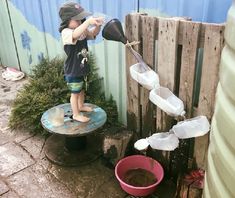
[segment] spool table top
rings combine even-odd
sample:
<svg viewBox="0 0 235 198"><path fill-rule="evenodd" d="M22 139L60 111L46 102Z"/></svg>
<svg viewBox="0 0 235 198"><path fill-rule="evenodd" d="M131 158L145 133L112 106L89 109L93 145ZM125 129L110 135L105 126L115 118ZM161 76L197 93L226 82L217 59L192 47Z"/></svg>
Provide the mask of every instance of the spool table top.
<svg viewBox="0 0 235 198"><path fill-rule="evenodd" d="M70 103L65 103L67 104L62 104L49 109L45 112L43 114L41 118L41 121L43 128L47 130L48 132L72 137L73 136L84 136L90 134L96 130L104 125L107 119L107 115L103 109L93 104L87 103L83 105L89 106L93 108L93 112L80 112L85 116L90 117L90 121L85 123L79 122L72 119L71 120L72 112ZM52 117L54 112L55 112L56 108L61 110L62 109L64 113L64 124L60 126L56 126L51 119L51 115Z"/></svg>

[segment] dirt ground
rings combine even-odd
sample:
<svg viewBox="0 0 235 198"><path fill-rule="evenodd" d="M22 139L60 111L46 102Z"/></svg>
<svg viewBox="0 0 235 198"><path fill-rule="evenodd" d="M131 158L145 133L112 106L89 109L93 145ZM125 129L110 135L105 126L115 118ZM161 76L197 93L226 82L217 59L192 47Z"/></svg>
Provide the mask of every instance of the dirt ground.
<svg viewBox="0 0 235 198"><path fill-rule="evenodd" d="M119 184L114 175L114 170L105 166L101 158L87 165L79 167L64 167L56 165L47 160L44 153L44 149L46 138L40 135L30 133L26 131L11 131L8 127L8 119L10 114L12 102L16 96L17 92L27 81L26 78L16 82L6 81L0 76L0 198L18 198L22 197L27 198L54 198L52 197L61 198L122 198L133 197L126 193L120 188ZM173 195L174 187L163 182L159 187L154 195L151 195L152 198L161 197L171 198ZM0 68L0 74L4 69Z"/></svg>

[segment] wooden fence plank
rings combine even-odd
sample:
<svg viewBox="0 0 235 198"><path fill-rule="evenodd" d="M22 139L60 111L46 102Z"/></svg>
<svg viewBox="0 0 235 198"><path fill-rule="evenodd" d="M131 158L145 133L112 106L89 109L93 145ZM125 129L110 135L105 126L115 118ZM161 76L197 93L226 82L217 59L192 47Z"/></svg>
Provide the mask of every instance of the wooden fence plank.
<svg viewBox="0 0 235 198"><path fill-rule="evenodd" d="M157 63L157 71L159 75L160 85L164 87L168 87L171 91L175 92L175 75L176 71L177 59L178 35L179 21L170 19L159 18L158 37L157 58L158 56ZM158 108L157 107L156 116L156 127L158 132L162 132L167 131L171 128L174 121L172 117L167 115L167 114ZM157 151L155 155L163 166L167 174L170 172L170 152L164 151Z"/></svg>
<svg viewBox="0 0 235 198"><path fill-rule="evenodd" d="M177 55L178 29L179 25L179 21L177 20L168 19L161 18L159 21L158 42L158 66L157 71L159 75L160 83L161 86L168 87L171 91L175 92L175 75L176 71ZM156 115L157 119L156 123L157 131L163 131L168 130L171 128L172 118L168 116L163 112L158 109L157 108L157 113Z"/></svg>
<svg viewBox="0 0 235 198"><path fill-rule="evenodd" d="M197 55L198 40L200 31L200 27L201 23L185 21L180 23L183 30L182 54L181 60L180 79L179 94L179 98L184 102L186 113L186 117L190 118L192 115L192 111L194 80L196 63Z"/></svg>
<svg viewBox="0 0 235 198"><path fill-rule="evenodd" d="M224 25L205 24L205 38L204 49L202 69L199 102L197 111L197 115L205 115L210 121L213 115L215 98L216 89L218 81L218 76L221 53L224 43L223 35L224 33ZM205 168L206 162L207 151L209 142L209 135L207 134L206 136L195 138L194 154L198 168Z"/></svg>
<svg viewBox="0 0 235 198"><path fill-rule="evenodd" d="M140 102L139 87L138 83L131 78L129 68L132 65L136 63L136 61L134 57L127 48L126 51L126 65L127 85L127 127L132 130L135 131L140 132L140 127L141 129L140 122ZM126 16L126 23L125 21L126 27L125 26L126 31L125 34L129 42L135 41L139 41L140 39L140 15L132 14L130 14ZM138 52L140 52L140 46L137 45L133 48Z"/></svg>
<svg viewBox="0 0 235 198"><path fill-rule="evenodd" d="M171 18L165 18L143 17L138 14L126 16L126 35L129 41L142 41L142 45L134 47L141 54L142 51L144 61L152 68L154 64L155 69L159 75L161 87L167 87L182 99L184 103L186 112L186 118L199 115L206 115L210 121L213 113L215 94L218 78L218 68L223 42L224 24L210 24L178 20ZM153 117L151 113L151 108L148 100L149 92L144 89L139 87L137 83L130 78L129 70L129 66L137 62L127 49L126 55L127 67L128 114L128 127L137 131L143 136L148 136L151 129L156 126L158 132L170 131L169 130L175 122L171 116L167 116L164 112L157 108L156 115L156 124L151 125L151 121ZM180 147L173 152L150 150L148 154L159 161L165 168L166 173L170 173L171 176L175 176L175 172L181 170L176 164L183 159L182 155L188 156L190 151L185 150L194 148L194 157L199 168L204 168L205 162L205 158L208 145L208 136L195 138L195 145L190 148L184 141L180 140ZM204 48L203 63L202 69L201 84L196 86L201 86L198 108L193 107L193 100L195 93L195 66L197 59L197 54L198 48ZM182 148L187 152L182 153Z"/></svg>
<svg viewBox="0 0 235 198"><path fill-rule="evenodd" d="M179 81L179 98L183 101L186 113L186 118L191 118L192 114L194 80L198 47L200 30L201 23L188 21L180 21L180 25L179 28L182 33L182 52L180 64ZM187 139L185 140L180 140L179 146L176 150L172 152L170 157L171 159L171 173L175 175L180 172L185 172L190 165L190 168L192 164L191 162L189 166L189 161L192 162L193 157L193 151L192 151L194 144L194 139Z"/></svg>
<svg viewBox="0 0 235 198"><path fill-rule="evenodd" d="M142 35L141 33L143 45L143 59L147 65L151 67L154 71L154 64L155 56L154 58L156 34L157 18L145 16L141 16L141 20L142 26L141 24L142 30ZM154 106L153 105L149 100L149 92L147 89L143 88L141 90L140 88L141 100L140 102L142 111L141 110L142 116L141 114L142 124L142 137L146 137L150 135L153 130L155 130L155 126L156 122L154 118L153 117L153 110L155 110Z"/></svg>

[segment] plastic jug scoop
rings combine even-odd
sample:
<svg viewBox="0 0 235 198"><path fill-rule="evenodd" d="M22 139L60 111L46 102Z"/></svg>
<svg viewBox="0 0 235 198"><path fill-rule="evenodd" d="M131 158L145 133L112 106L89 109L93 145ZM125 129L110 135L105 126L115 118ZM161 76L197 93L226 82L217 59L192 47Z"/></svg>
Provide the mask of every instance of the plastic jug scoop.
<svg viewBox="0 0 235 198"><path fill-rule="evenodd" d="M64 110L61 108L56 107L52 109L48 112L48 121L51 122L52 125L56 127L60 126L64 124Z"/></svg>
<svg viewBox="0 0 235 198"><path fill-rule="evenodd" d="M206 116L197 116L197 117L183 121L180 122L173 126L172 130L178 138L184 139L189 138L202 136L206 134L210 129L210 125L208 120L207 120Z"/></svg>
<svg viewBox="0 0 235 198"><path fill-rule="evenodd" d="M169 132L156 133L149 137L147 139L150 145L153 149L169 151L175 150L177 148L179 144L179 140L177 136L172 132L171 131Z"/></svg>
<svg viewBox="0 0 235 198"><path fill-rule="evenodd" d="M124 34L124 33L121 23L118 19L111 19L104 27L102 31L102 35L105 39L115 41L122 42L123 44L127 44L127 40Z"/></svg>
<svg viewBox="0 0 235 198"><path fill-rule="evenodd" d="M176 96L167 88L163 87L158 87L160 88L153 89L150 91L149 98L151 102L152 102L161 109L169 115L174 116L182 116L185 114L183 101L181 100Z"/></svg>
<svg viewBox="0 0 235 198"><path fill-rule="evenodd" d="M135 142L134 147L136 149L140 151L142 151L147 150L147 149L149 145L148 140L145 138L141 139L139 139L139 140Z"/></svg>
<svg viewBox="0 0 235 198"><path fill-rule="evenodd" d="M139 63L132 65L130 68L130 73L131 77L144 87L149 90L160 87L158 74L150 68L146 71L142 66L141 63Z"/></svg>

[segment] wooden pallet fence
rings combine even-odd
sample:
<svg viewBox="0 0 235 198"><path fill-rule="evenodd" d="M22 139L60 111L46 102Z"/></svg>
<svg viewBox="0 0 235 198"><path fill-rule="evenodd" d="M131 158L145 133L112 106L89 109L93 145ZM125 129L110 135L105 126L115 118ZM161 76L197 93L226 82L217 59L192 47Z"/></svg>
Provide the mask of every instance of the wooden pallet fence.
<svg viewBox="0 0 235 198"><path fill-rule="evenodd" d="M218 73L220 60L220 56L223 45L224 24L213 24L196 22L171 18L161 18L138 14L130 14L126 16L126 28L125 33L129 42L136 41L141 41L140 45L134 47L136 51L140 53L147 64L159 74L160 81L160 85L168 88L183 100L186 112L186 118L190 118L199 115L205 115L210 121L213 114L216 87L218 82ZM127 122L128 128L135 131L138 137L148 137L150 134L158 132L167 132L177 121L159 109L149 101L149 91L142 87L130 77L129 67L137 62L130 52L126 49L127 96ZM170 173L176 173L182 170L182 166L185 168L192 167L192 161L196 162L195 167L204 168L205 164L205 158L208 145L208 135L202 137L188 140L181 140L179 148L172 152L158 151L154 151L151 155L163 164L166 171ZM202 60L200 65L199 48L203 53ZM199 99L196 105L195 98ZM199 89L199 93L195 92Z"/></svg>

